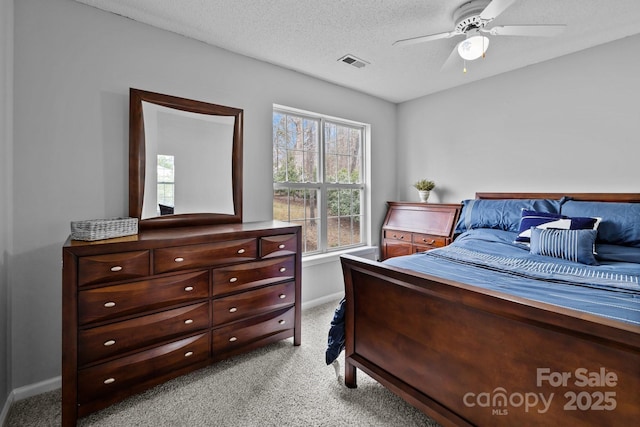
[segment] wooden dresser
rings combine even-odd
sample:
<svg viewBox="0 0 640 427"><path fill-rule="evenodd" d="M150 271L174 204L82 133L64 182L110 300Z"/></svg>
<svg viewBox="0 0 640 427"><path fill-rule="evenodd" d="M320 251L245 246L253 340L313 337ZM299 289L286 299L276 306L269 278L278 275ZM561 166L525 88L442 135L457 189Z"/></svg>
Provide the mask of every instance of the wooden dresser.
<svg viewBox="0 0 640 427"><path fill-rule="evenodd" d="M275 221L264 222L192 227L181 227L143 231L137 235L94 242L67 241L63 248L63 350L62 354L63 426L74 426L78 418L105 407L143 390L212 363L293 336L293 345L300 345L301 337L301 232L299 226Z"/></svg>
<svg viewBox="0 0 640 427"><path fill-rule="evenodd" d="M388 208L382 229L382 249L381 259L384 260L388 258L420 252L447 245L451 243L456 224L460 215L461 205L455 204L420 203L406 202L388 202Z"/></svg>

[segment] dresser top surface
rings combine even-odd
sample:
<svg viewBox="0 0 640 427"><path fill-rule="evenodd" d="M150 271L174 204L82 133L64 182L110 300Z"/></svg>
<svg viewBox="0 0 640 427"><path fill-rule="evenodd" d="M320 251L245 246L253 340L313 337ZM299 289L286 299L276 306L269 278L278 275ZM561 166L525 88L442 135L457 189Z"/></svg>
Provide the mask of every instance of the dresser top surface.
<svg viewBox="0 0 640 427"><path fill-rule="evenodd" d="M247 236L262 234L268 230L274 232L270 234L297 232L301 226L293 223L278 221L261 221L232 224L208 225L188 227L176 227L159 229L141 230L138 234L96 241L86 241L72 240L70 236L64 244L63 249L87 249L95 247L104 247L110 245L126 246L133 245L138 246L147 244L151 247L170 241L176 244L195 244L207 241L240 238Z"/></svg>

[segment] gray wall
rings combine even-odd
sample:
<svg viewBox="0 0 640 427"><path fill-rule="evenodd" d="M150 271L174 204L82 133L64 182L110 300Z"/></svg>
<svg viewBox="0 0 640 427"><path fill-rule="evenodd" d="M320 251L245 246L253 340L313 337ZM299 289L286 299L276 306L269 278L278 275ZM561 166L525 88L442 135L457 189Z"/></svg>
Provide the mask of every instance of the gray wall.
<svg viewBox="0 0 640 427"><path fill-rule="evenodd" d="M15 114L13 226L14 238L10 275L12 322L11 335L12 389L52 378L60 374L61 354L61 247L68 234L70 220L110 217L128 214L128 89L132 87L241 108L245 111L244 142L244 215L246 221L272 219L271 141L272 103L280 104L372 124L373 169L381 171L374 176L372 185L376 190L372 200L374 227L380 227L386 202L395 196L394 174L386 167L395 157L396 106L385 101L210 46L69 0L20 0L15 3ZM307 289L303 278L303 298L314 293Z"/></svg>
<svg viewBox="0 0 640 427"><path fill-rule="evenodd" d="M640 157L640 55L640 35L631 37L402 104L398 108L398 166L398 195L403 200L419 200L410 183L422 177L434 179L437 185L432 201L458 202L466 198L473 198L476 191L517 191L640 192L640 169L637 162Z"/></svg>
<svg viewBox="0 0 640 427"><path fill-rule="evenodd" d="M12 160L12 100L13 44L13 0L0 0L0 161L0 411L10 392L9 377L10 366L9 359L10 345L9 336L10 314L8 264L11 241L11 198L12 190L11 186Z"/></svg>
<svg viewBox="0 0 640 427"><path fill-rule="evenodd" d="M3 103L0 119L14 116L12 138L6 129L0 136L0 160L4 175L13 172L0 186L0 199L10 201L0 205L0 310L11 315L0 315L0 378L11 382L0 389L0 399L10 390L60 375L61 298L60 283L61 248L72 220L127 214L128 87L136 87L245 109L244 207L246 220L271 219L271 107L275 103L372 124L373 244L377 243L386 200L418 200L410 184L423 176L438 182L432 201L458 201L482 190L525 191L639 191L640 173L634 161L640 156L638 103L640 58L629 53L639 51L640 35L396 106L384 101L253 60L67 0L22 0L15 2L15 38L14 107L9 108L11 87L0 87ZM328 275L315 263L303 283L303 296L322 296L322 284L337 273L333 264ZM1 73L7 71L6 45L2 51ZM4 19L8 0L1 0L0 13ZM333 283L329 294L341 288Z"/></svg>

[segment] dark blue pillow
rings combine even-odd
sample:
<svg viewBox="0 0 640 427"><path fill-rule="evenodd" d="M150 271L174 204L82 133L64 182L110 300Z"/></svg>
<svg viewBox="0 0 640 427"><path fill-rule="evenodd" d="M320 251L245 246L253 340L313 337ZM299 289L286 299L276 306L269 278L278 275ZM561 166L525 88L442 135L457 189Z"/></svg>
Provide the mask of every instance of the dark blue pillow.
<svg viewBox="0 0 640 427"><path fill-rule="evenodd" d="M554 257L589 265L599 265L594 256L594 247L597 231L592 229L572 230L548 229L541 229L532 227L531 232L530 252L534 254Z"/></svg>
<svg viewBox="0 0 640 427"><path fill-rule="evenodd" d="M549 199L470 199L462 201L462 209L460 218L456 227L456 233L460 233L470 229L483 228L501 229L501 230L517 232L519 228L522 210L525 209L540 212L559 213L561 201Z"/></svg>
<svg viewBox="0 0 640 427"><path fill-rule="evenodd" d="M540 228L569 228L570 224L570 220L566 220L564 216L556 213L540 212L523 209L522 211L520 224L517 237L515 238L516 242L528 243L530 240L531 232L531 228L541 226ZM568 222L567 226L563 226L562 222Z"/></svg>
<svg viewBox="0 0 640 427"><path fill-rule="evenodd" d="M541 228L570 229L597 229L598 227L600 218L574 217L568 217L563 215L551 213L534 211L523 209L518 235L514 241L524 243L529 243L532 227Z"/></svg>

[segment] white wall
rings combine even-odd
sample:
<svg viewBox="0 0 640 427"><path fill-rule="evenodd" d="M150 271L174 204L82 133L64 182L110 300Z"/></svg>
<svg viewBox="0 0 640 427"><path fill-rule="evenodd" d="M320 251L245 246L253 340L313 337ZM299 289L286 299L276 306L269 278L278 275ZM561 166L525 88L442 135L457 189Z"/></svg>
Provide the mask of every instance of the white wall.
<svg viewBox="0 0 640 427"><path fill-rule="evenodd" d="M398 193L402 200L419 200L410 184L422 177L433 179L437 185L432 201L458 202L466 198L473 198L476 191L640 192L640 169L637 162L640 157L640 55L640 35L631 37L467 85L401 104L398 108Z"/></svg>
<svg viewBox="0 0 640 427"><path fill-rule="evenodd" d="M385 201L395 197L394 172L387 167L395 161L396 105L284 69L250 59L69 0L21 0L15 3L15 117L13 226L14 240L10 279L12 320L11 334L12 389L60 375L61 355L61 247L69 232L69 221L123 215L128 213L128 90L132 87L215 103L244 109L244 216L246 221L272 219L271 157L272 107L274 103L372 124L373 178L374 227L379 228L384 215ZM303 301L318 289L306 289L303 272ZM330 265L332 271L340 267L334 263Z"/></svg>

